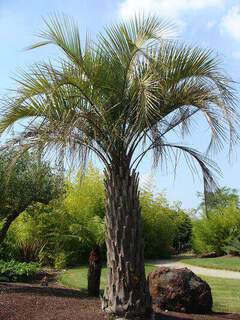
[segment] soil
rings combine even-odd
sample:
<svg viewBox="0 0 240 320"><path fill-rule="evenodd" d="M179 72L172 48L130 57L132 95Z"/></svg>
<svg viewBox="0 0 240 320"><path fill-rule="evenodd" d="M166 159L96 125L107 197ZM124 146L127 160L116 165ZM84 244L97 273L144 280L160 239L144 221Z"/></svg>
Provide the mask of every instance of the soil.
<svg viewBox="0 0 240 320"><path fill-rule="evenodd" d="M102 320L106 319L106 315L101 310L101 306L100 299L88 297L86 293L71 289L66 288L51 280L48 287L42 287L39 281L31 284L15 283L0 283L0 320ZM240 315L226 314L196 315L168 312L157 310L157 313L151 319L158 320L224 320L228 319L235 320L240 320Z"/></svg>

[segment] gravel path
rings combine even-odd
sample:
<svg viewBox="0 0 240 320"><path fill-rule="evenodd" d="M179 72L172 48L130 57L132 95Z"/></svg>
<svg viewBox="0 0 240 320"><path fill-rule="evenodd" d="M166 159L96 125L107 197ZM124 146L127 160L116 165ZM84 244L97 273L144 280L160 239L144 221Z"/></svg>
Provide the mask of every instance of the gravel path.
<svg viewBox="0 0 240 320"><path fill-rule="evenodd" d="M240 272L225 270L210 269L196 266L189 265L175 260L161 260L157 261L153 261L152 263L156 266L161 267L182 268L186 267L191 270L195 273L200 275L204 275L206 276L223 278L228 279L239 279L240 281Z"/></svg>

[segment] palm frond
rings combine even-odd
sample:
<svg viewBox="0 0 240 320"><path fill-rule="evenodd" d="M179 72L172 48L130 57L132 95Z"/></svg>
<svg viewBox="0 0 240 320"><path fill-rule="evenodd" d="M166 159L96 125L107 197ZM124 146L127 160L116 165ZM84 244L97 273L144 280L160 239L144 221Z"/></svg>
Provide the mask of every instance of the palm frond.
<svg viewBox="0 0 240 320"><path fill-rule="evenodd" d="M40 33L41 41L30 48L35 48L51 44L57 46L63 54L60 61L35 64L26 71L22 71L17 78L17 87L12 96L7 98L1 108L0 132L3 133L17 122L22 124L22 131L19 137L14 136L9 145L20 145L48 150L52 154L71 154L86 164L88 158L93 152L102 160L107 167L116 166L127 161L132 168L138 165L144 155L154 149L154 165L162 164L166 159L166 150L175 149L192 158L200 165L207 190L214 186L214 178L211 172L212 163L195 150L181 145L171 144L168 140L168 134L173 131L181 138L192 133L192 124L201 116L207 122L211 136L207 151L220 150L226 144L232 145L238 141L239 116L237 111L234 83L223 71L218 57L210 50L187 46L178 42L166 39L172 30L172 26L155 16L137 15L131 19L110 26L93 41L88 35L82 43L76 22L66 17L51 16L45 23L46 29Z"/></svg>

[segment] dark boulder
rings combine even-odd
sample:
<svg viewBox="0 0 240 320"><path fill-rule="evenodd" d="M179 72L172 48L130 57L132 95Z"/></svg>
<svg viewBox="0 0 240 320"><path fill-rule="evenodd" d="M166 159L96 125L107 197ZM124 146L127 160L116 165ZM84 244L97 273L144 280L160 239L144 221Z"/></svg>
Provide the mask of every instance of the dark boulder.
<svg viewBox="0 0 240 320"><path fill-rule="evenodd" d="M151 272L148 277L149 290L152 298L153 307L155 310L159 309L179 312L194 313L199 313L203 314L210 313L212 309L212 299L211 290L208 284L199 277L195 275L192 271L187 268L176 269L164 267L161 267Z"/></svg>

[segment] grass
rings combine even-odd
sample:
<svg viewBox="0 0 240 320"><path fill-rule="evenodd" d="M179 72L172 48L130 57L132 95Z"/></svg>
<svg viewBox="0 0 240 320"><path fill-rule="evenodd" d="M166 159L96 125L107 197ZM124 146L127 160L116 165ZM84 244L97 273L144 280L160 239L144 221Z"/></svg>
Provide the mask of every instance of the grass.
<svg viewBox="0 0 240 320"><path fill-rule="evenodd" d="M83 290L87 290L87 279L88 267L86 266L81 266L76 268L70 269L64 273L59 276L58 279L62 284L68 287ZM107 268L105 266L102 270L101 280L100 287L103 291L106 285L107 272ZM150 264L146 264L145 267L146 274L147 274L156 268L154 266Z"/></svg>
<svg viewBox="0 0 240 320"><path fill-rule="evenodd" d="M187 264L213 269L217 269L226 270L236 271L240 272L240 257L232 257L224 256L226 257L208 258L192 258L188 259L188 258L181 261Z"/></svg>
<svg viewBox="0 0 240 320"><path fill-rule="evenodd" d="M208 282L210 286L212 291L214 304L213 309L216 312L240 313L240 280L236 280L216 278L212 277L201 276L201 278ZM83 291L87 291L87 266L81 266L81 267L70 269L61 275L59 277L59 281L64 285L68 287L73 288L79 289ZM106 277L107 269L103 268L102 272L101 283L101 289L103 290L106 284ZM155 269L155 265L147 264L145 266L146 274Z"/></svg>
<svg viewBox="0 0 240 320"><path fill-rule="evenodd" d="M228 279L216 278L214 277L200 276L203 280L207 281L211 288L213 297L214 307L213 305L213 310L217 312L225 312L240 313L240 280Z"/></svg>

